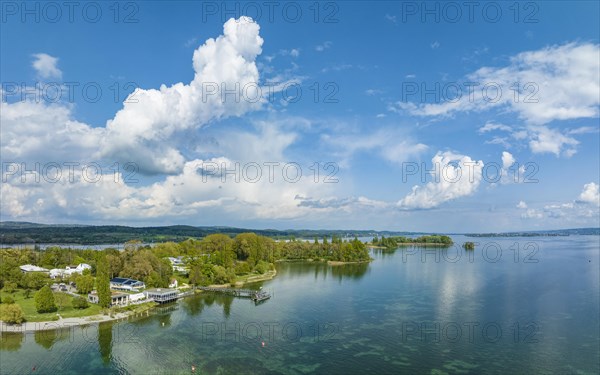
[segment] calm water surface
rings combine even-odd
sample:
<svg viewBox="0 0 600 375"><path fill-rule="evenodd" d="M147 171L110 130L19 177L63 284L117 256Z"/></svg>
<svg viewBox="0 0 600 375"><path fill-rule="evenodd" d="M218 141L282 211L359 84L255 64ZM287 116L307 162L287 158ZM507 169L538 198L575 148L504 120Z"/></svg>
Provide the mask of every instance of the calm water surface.
<svg viewBox="0 0 600 375"><path fill-rule="evenodd" d="M273 293L271 299L257 306L248 300L215 295L196 296L162 307L146 315L121 322L30 334L4 334L1 341L0 374L73 374L130 373L149 374L190 374L192 365L196 366L196 374L362 374L371 373L394 374L495 374L518 373L596 374L600 372L599 286L600 282L599 236L581 236L537 238L470 238L452 236L457 244L471 239L481 243L473 253L456 247L445 250L437 249L409 248L392 251L373 250L373 263L362 265L329 266L318 263L284 263L278 265L278 275L274 280L255 285Z"/></svg>

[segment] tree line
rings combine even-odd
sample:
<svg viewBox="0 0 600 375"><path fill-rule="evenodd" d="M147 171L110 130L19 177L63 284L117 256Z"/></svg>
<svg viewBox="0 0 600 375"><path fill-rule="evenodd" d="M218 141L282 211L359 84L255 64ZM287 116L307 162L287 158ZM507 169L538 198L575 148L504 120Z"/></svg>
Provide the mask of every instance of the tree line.
<svg viewBox="0 0 600 375"><path fill-rule="evenodd" d="M443 235L425 235L420 237L412 238L403 236L383 237L379 238L376 236L373 238L372 243L374 246L378 246L385 247L391 249L396 248L403 244L432 244L436 245L449 246L453 245L453 241L449 236Z"/></svg>

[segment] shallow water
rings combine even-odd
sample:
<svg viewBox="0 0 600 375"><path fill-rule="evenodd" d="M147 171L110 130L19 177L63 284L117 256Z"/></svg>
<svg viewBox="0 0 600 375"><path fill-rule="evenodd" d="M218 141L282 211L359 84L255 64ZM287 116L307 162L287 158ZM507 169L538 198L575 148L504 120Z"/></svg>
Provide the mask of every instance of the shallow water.
<svg viewBox="0 0 600 375"><path fill-rule="evenodd" d="M271 299L257 306L249 300L217 295L194 296L160 308L146 315L121 322L36 333L2 335L0 355L0 373L72 374L91 373L189 374L194 364L197 374L321 374L408 373L441 374L570 373L595 374L599 372L600 339L599 334L600 236L582 236L529 238L471 238L452 236L457 245L469 240L481 243L471 253L457 246L449 249L411 247L392 251L373 250L373 263L360 265L330 266L320 263L281 263L275 280L255 284L273 294Z"/></svg>

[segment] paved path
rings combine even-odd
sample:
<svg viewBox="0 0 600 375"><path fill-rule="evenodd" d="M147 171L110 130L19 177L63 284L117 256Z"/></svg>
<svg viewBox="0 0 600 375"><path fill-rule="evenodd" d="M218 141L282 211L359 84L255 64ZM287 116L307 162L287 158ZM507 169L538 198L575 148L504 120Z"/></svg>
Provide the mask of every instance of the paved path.
<svg viewBox="0 0 600 375"><path fill-rule="evenodd" d="M89 324L94 324L107 321L116 320L128 317L129 315L125 313L119 313L111 317L108 315L97 315L85 317L62 318L56 321L36 322L26 322L20 325L10 325L0 321L0 332L21 332L21 333L64 328Z"/></svg>

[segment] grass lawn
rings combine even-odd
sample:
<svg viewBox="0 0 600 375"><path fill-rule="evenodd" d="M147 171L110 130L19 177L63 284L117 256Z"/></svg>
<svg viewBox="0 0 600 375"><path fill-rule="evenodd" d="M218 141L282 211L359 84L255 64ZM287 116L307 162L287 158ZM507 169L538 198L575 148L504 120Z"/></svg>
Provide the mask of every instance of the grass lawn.
<svg viewBox="0 0 600 375"><path fill-rule="evenodd" d="M88 308L84 309L73 309L71 302L73 297L71 295L63 293L54 293L55 297L55 301L58 308L58 311L50 313L38 313L35 308L35 302L34 298L35 292L31 292L30 298L25 298L22 290L18 290L11 294L2 291L0 294L3 301L7 296L11 296L14 299L16 304L20 305L25 316L26 321L34 322L58 320L57 312L64 318L77 317L82 317L100 314L102 309L99 305L94 304L90 304ZM59 307L59 299L64 300L62 307Z"/></svg>

